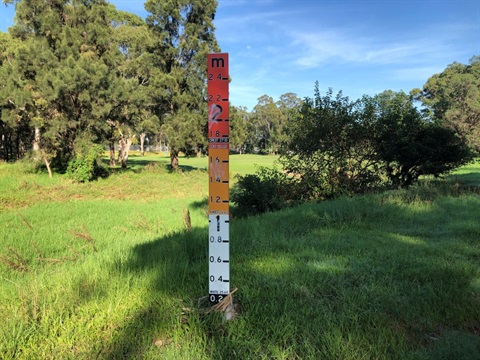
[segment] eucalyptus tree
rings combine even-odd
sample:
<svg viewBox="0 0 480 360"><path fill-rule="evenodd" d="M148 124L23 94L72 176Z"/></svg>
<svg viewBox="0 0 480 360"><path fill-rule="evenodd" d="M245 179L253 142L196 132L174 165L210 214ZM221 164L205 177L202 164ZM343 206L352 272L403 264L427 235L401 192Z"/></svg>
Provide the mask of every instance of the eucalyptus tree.
<svg viewBox="0 0 480 360"><path fill-rule="evenodd" d="M297 95L297 94L289 92L289 93L282 94L276 104L283 112L288 113L295 113L299 111L303 102Z"/></svg>
<svg viewBox="0 0 480 360"><path fill-rule="evenodd" d="M267 153L278 153L280 149L280 146L283 140L284 128L286 120L286 116L274 102L273 98L267 95L263 95L258 98L258 103L253 109L251 118L257 129L257 134L260 148Z"/></svg>
<svg viewBox="0 0 480 360"><path fill-rule="evenodd" d="M230 149L239 153L245 152L246 148L247 134L247 130L249 119L249 114L246 107L241 107L231 106L229 116L230 117L229 121L230 129L229 133Z"/></svg>
<svg viewBox="0 0 480 360"><path fill-rule="evenodd" d="M179 151L189 152L193 151L198 152L206 148L206 131L207 117L205 101L206 97L206 55L210 52L216 52L220 50L215 37L213 21L217 6L217 0L147 0L144 7L150 14L146 20L152 32L154 40L149 52L154 56L153 66L159 70L156 77L152 79L152 97L157 105L156 115L163 122L162 131L166 136L171 154L171 163L172 169L178 167L178 155Z"/></svg>
<svg viewBox="0 0 480 360"><path fill-rule="evenodd" d="M284 146L288 141L288 124L293 121L299 116L303 101L294 93L289 92L281 95L279 99L276 103L277 106L280 110L283 115L283 121L281 134L280 141L282 145L281 152Z"/></svg>

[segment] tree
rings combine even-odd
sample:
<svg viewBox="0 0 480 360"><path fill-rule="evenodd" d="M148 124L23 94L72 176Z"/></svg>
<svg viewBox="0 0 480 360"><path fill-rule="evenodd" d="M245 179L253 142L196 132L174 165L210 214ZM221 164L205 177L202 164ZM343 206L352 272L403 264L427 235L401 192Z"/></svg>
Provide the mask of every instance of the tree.
<svg viewBox="0 0 480 360"><path fill-rule="evenodd" d="M13 104L7 111L7 117L26 117L34 131L34 148L48 166L51 160L57 167L65 169L68 162L76 156L76 148L81 149L85 147L85 142L92 143L103 140L110 127L107 121L111 117L112 108L119 107L116 101L118 93L124 87L122 79L117 76L117 67L121 58L118 46L112 39L112 17L115 12L114 7L102 0L57 0L51 1L32 0L16 2L16 11L15 24L11 29L12 37L21 43L15 54L15 66L6 80L10 89L7 101Z"/></svg>
<svg viewBox="0 0 480 360"><path fill-rule="evenodd" d="M137 127L137 131L139 131L140 149L142 157L144 156L145 148L144 149L145 144L145 140L148 139L146 135L154 136L159 129L159 121L158 117L147 110L143 110L140 116L140 121Z"/></svg>
<svg viewBox="0 0 480 360"><path fill-rule="evenodd" d="M298 96L294 93L289 92L289 93L282 94L277 102L277 106L282 110L286 111L287 110L293 110L294 112L299 110L303 102Z"/></svg>
<svg viewBox="0 0 480 360"><path fill-rule="evenodd" d="M451 130L424 119L415 106L411 97L402 92L385 91L375 97L377 116L377 122L374 139L374 144L378 159L385 163L384 168L389 179L394 187L408 187L418 180L421 175L431 175L438 176L466 163L471 159L471 154L465 142Z"/></svg>
<svg viewBox="0 0 480 360"><path fill-rule="evenodd" d="M293 175L293 179L298 183L299 191L304 198L326 198L345 193L358 193L367 191L378 184L380 177L378 161L374 156L374 152L371 143L371 131L372 121L368 116L362 115L364 111L357 102L352 102L340 92L335 96L330 88L323 97L319 91L317 82L314 99L306 98L297 117L292 118L287 127L288 135L284 150L280 160L285 171Z"/></svg>
<svg viewBox="0 0 480 360"><path fill-rule="evenodd" d="M140 142L142 157L144 153L144 142L148 134L153 135L160 129L160 121L155 114L156 102L152 95L155 91L150 80L157 75L158 70L154 68L152 56L147 52L153 43L152 34L144 20L132 14L118 11L114 27L114 36L122 55L122 60L118 68L119 75L123 80L125 87L124 91L116 97L120 106L115 108L111 115L116 121L109 121L111 128L109 135L110 157L110 164L115 165L114 143L118 140L119 148L118 159L124 169L127 165L130 145L137 136Z"/></svg>
<svg viewBox="0 0 480 360"><path fill-rule="evenodd" d="M434 120L445 126L455 130L458 135L466 138L470 147L480 153L480 56L474 56L468 65L461 64L456 62L450 65L441 74L436 74L429 78L422 91L417 89L413 91L426 107Z"/></svg>
<svg viewBox="0 0 480 360"><path fill-rule="evenodd" d="M156 98L158 107L156 115L163 121L162 130L166 137L171 151L171 168L178 168L178 151L192 152L198 152L206 148L206 137L207 115L205 102L206 96L206 54L220 50L215 38L213 20L218 2L214 0L169 0L165 1L155 0L146 0L145 9L151 14L147 18L147 22L153 34L155 41L150 51L154 58L154 65L161 70L161 74L156 81Z"/></svg>
<svg viewBox="0 0 480 360"><path fill-rule="evenodd" d="M272 97L264 95L260 97L259 96L257 105L254 107L251 118L253 123L257 128L258 146L265 152L278 154L282 140L283 129L286 119L284 115L274 102Z"/></svg>
<svg viewBox="0 0 480 360"><path fill-rule="evenodd" d="M303 103L303 101L294 93L286 93L282 94L276 104L279 109L283 115L283 122L280 137L280 143L283 144L287 142L287 138L288 134L286 130L290 122L294 121L295 118L299 116L299 112Z"/></svg>
<svg viewBox="0 0 480 360"><path fill-rule="evenodd" d="M152 111L155 107L148 87L152 64L146 50L151 43L150 32L143 20L135 15L115 10L114 6L102 0L50 1L17 1L16 25L11 29L13 39L19 42L15 55L15 63L5 80L9 91L5 91L7 102L5 118L25 118L30 128L34 158L43 158L48 168L51 160L61 169L65 169L69 161L75 157L85 158L83 149L94 143L108 141L110 148L110 164L114 165L114 143L121 140L126 145L132 141L135 130L142 134L153 129L152 123L156 118ZM122 156L122 166L126 166L129 151L123 151Z"/></svg>
<svg viewBox="0 0 480 360"><path fill-rule="evenodd" d="M249 120L249 115L247 111L246 107L239 107L231 106L229 114L230 114L229 125L230 127L229 132L230 150L240 153L244 152L246 149L247 132L247 128Z"/></svg>
<svg viewBox="0 0 480 360"><path fill-rule="evenodd" d="M322 96L316 82L314 98L306 98L297 114L291 117L286 128L287 136L279 162L283 171L262 169L255 174L240 178L232 194L233 201L237 202L238 208L248 214L276 209L282 204L293 203L304 200L330 198L345 194L349 195L374 191L390 187L407 187L415 183L421 175L439 176L468 162L472 155L464 140L456 135L454 131L424 118L414 105L413 98L402 92L386 91L374 97L366 96L359 100L352 102L340 92L334 96L331 88ZM256 196L258 201L251 198L259 190L269 195Z"/></svg>
<svg viewBox="0 0 480 360"><path fill-rule="evenodd" d="M277 106L283 114L285 123L282 125L284 126L297 116L301 108L303 101L294 93L286 93L281 95L279 99L276 103Z"/></svg>
<svg viewBox="0 0 480 360"><path fill-rule="evenodd" d="M339 92L334 98L331 89L322 97L316 87L315 99L307 99L301 108L299 116L293 119L287 128L289 135L285 150L280 160L287 173L293 174L302 194L307 198L330 197L345 193L361 193L381 188L385 186L408 187L417 181L420 176L426 175L438 176L466 163L471 159L471 155L464 141L451 130L431 122L424 118L414 105L412 98L403 92L386 91L374 97L365 96L357 101L351 102Z"/></svg>
<svg viewBox="0 0 480 360"><path fill-rule="evenodd" d="M7 161L16 160L22 157L31 146L33 139L29 118L23 105L26 103L26 95L21 86L17 86L9 80L16 72L16 53L21 43L16 39L7 33L0 32L0 158ZM18 97L17 104L12 100ZM22 82L19 78L17 82Z"/></svg>

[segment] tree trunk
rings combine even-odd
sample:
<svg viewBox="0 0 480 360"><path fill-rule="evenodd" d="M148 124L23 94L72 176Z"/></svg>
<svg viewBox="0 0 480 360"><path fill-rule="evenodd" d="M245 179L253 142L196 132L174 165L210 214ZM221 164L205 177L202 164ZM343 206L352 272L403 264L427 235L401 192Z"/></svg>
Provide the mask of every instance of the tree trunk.
<svg viewBox="0 0 480 360"><path fill-rule="evenodd" d="M129 152L130 147L132 143L133 138L128 138L122 142L126 145L124 145L124 149L122 151L122 168L124 169L127 167Z"/></svg>
<svg viewBox="0 0 480 360"><path fill-rule="evenodd" d="M5 150L4 143L4 136L3 131L0 136L0 160L4 160L5 159L4 150Z"/></svg>
<svg viewBox="0 0 480 360"><path fill-rule="evenodd" d="M32 145L33 153L33 158L36 162L41 160L40 157L39 153L40 149L40 138L41 134L40 129L41 128L35 127L34 133L34 137Z"/></svg>
<svg viewBox="0 0 480 360"><path fill-rule="evenodd" d="M44 161L45 165L46 165L49 176L50 178L54 177L52 175L52 172L50 166L50 161L48 161L48 160L45 156Z"/></svg>
<svg viewBox="0 0 480 360"><path fill-rule="evenodd" d="M114 166L116 165L115 156L114 140L112 138L109 142L110 160L109 164L110 166Z"/></svg>
<svg viewBox="0 0 480 360"><path fill-rule="evenodd" d="M123 138L122 137L119 141L118 156L117 162L120 163L122 162L123 154L124 149L126 144Z"/></svg>
<svg viewBox="0 0 480 360"><path fill-rule="evenodd" d="M174 170L178 169L178 153L175 149L171 148L170 151L170 163L172 170Z"/></svg>
<svg viewBox="0 0 480 360"><path fill-rule="evenodd" d="M140 136L140 144L141 156L144 156L144 143L146 135L146 133L141 133Z"/></svg>

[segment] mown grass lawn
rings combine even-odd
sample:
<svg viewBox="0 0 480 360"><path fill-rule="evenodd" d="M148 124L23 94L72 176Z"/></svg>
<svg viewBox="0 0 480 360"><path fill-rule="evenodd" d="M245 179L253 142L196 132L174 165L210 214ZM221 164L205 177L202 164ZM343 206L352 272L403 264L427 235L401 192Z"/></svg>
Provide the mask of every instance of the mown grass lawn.
<svg viewBox="0 0 480 360"><path fill-rule="evenodd" d="M130 169L88 184L74 184L58 175L51 180L44 174L29 173L19 164L0 164L0 358L161 359L268 359L480 359L480 198L478 194L480 163L464 168L443 182L427 181L411 189L305 205L247 219L233 219L231 223L231 269L237 317L227 323L220 314L202 314L204 297L208 291L208 235L205 198L208 191L205 159L181 159L182 173L169 173L158 156L144 158L132 157ZM254 171L253 162L268 166L273 159L246 155L231 158L231 172L242 174ZM186 231L185 214L188 208L193 230Z"/></svg>
<svg viewBox="0 0 480 360"><path fill-rule="evenodd" d="M247 155L231 154L229 159L230 171L230 177L233 178L237 175L243 175L254 172L259 166L271 166L278 158L278 156L270 155L259 155L249 154ZM139 169L146 165L151 164L159 163L167 165L170 163L170 158L163 153L152 153L142 157L139 152L133 152L129 159L129 164L132 169ZM184 171L189 171L194 169L201 170L208 170L208 161L206 156L201 157L180 157L179 162L180 168Z"/></svg>

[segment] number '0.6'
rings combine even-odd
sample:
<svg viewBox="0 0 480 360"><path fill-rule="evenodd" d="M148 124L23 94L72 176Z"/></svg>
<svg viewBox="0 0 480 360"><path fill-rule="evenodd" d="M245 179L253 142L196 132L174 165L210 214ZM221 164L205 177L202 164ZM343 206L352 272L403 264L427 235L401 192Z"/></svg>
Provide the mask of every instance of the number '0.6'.
<svg viewBox="0 0 480 360"><path fill-rule="evenodd" d="M214 256L210 256L210 262L213 262L211 263L215 262L215 258ZM221 263L222 261L221 257L219 256L216 260L217 263Z"/></svg>

